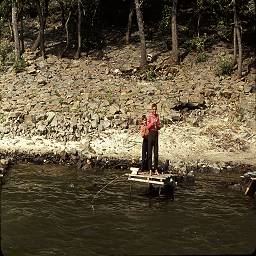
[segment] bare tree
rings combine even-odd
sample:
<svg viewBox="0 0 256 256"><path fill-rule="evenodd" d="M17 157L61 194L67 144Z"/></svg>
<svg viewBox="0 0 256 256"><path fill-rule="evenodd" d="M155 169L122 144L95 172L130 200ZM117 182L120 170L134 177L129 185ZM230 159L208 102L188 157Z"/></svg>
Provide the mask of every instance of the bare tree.
<svg viewBox="0 0 256 256"><path fill-rule="evenodd" d="M61 10L61 20L62 28L64 31L65 27L65 6L63 1L59 1L59 5Z"/></svg>
<svg viewBox="0 0 256 256"><path fill-rule="evenodd" d="M66 39L66 45L64 49L61 54L61 57L63 57L67 51L70 43L70 38L69 34L68 23L69 23L72 12L72 5L69 11L69 13L67 19L65 23Z"/></svg>
<svg viewBox="0 0 256 256"><path fill-rule="evenodd" d="M20 59L21 55L20 47L19 36L18 30L17 17L17 5L16 0L13 0L12 3L12 26L14 38L15 46L15 60L18 61Z"/></svg>
<svg viewBox="0 0 256 256"><path fill-rule="evenodd" d="M44 32L45 28L45 24L46 20L44 14L44 0L41 6L40 0L36 0L36 4L39 18L40 28L39 34L40 36L40 52L42 57L45 58L45 36Z"/></svg>
<svg viewBox="0 0 256 256"><path fill-rule="evenodd" d="M178 0L173 0L172 13L172 20L171 24L172 30L172 50L173 60L175 64L177 64L179 59L178 45L177 30L177 4Z"/></svg>
<svg viewBox="0 0 256 256"><path fill-rule="evenodd" d="M130 42L131 33L132 23L133 18L135 9L134 7L134 3L133 0L130 0L130 7L127 26L126 39L125 37L126 41L126 44L129 44Z"/></svg>
<svg viewBox="0 0 256 256"><path fill-rule="evenodd" d="M238 20L237 11L236 0L232 0L234 17L234 37L233 35L234 43L233 41L234 46L233 63L234 64L238 63L238 77L241 77L242 75L242 48L241 29L241 25L239 21ZM238 59L237 56L237 46L238 48Z"/></svg>
<svg viewBox="0 0 256 256"><path fill-rule="evenodd" d="M49 8L48 7L49 1L42 0L42 2L39 0L35 0L36 5L39 19L40 26L39 33L31 49L32 49L32 51L36 50L40 44L40 52L43 58L45 58L45 31L46 19L45 10Z"/></svg>
<svg viewBox="0 0 256 256"><path fill-rule="evenodd" d="M75 58L79 58L81 53L81 5L80 0L77 0L78 16L77 32L77 37L78 43L77 50L75 54Z"/></svg>
<svg viewBox="0 0 256 256"><path fill-rule="evenodd" d="M141 44L141 55L140 66L141 68L145 68L147 65L147 60L146 55L147 57L146 50L145 36L144 32L143 17L140 7L140 5L139 0L134 0L135 2L136 13L138 26L139 28L139 32Z"/></svg>
<svg viewBox="0 0 256 256"><path fill-rule="evenodd" d="M20 11L19 17L20 21L20 42L21 54L24 53L25 49L24 40L24 24L23 20L24 16L23 18L24 12L24 0L21 0L20 3L20 9L19 7Z"/></svg>

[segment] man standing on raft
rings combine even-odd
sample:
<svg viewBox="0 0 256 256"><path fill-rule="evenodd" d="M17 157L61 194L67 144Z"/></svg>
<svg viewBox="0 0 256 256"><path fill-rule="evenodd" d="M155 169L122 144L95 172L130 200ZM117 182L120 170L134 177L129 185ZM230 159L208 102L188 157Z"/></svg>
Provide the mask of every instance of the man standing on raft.
<svg viewBox="0 0 256 256"><path fill-rule="evenodd" d="M149 131L148 140L148 168L151 176L152 168L152 152L154 147L154 169L156 176L158 173L158 134L161 127L160 121L159 117L157 113L157 106L154 102L154 104L152 104L151 110L152 110L148 117L147 122L147 127Z"/></svg>

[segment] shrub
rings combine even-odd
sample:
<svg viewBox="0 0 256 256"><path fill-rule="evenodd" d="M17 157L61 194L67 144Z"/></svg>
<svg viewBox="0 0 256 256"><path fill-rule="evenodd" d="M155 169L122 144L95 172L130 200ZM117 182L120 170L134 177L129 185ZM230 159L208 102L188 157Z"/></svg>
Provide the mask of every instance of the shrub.
<svg viewBox="0 0 256 256"><path fill-rule="evenodd" d="M27 64L24 58L22 56L19 60L14 63L13 67L16 73L23 71L27 65Z"/></svg>
<svg viewBox="0 0 256 256"><path fill-rule="evenodd" d="M204 62L208 59L208 55L204 52L199 52L201 53L198 53L196 60L197 63Z"/></svg>
<svg viewBox="0 0 256 256"><path fill-rule="evenodd" d="M217 65L216 72L217 75L230 75L232 72L233 67L231 58L225 55L221 56L220 55L219 61Z"/></svg>
<svg viewBox="0 0 256 256"><path fill-rule="evenodd" d="M159 29L163 34L168 33L171 29L171 6L170 8L169 4L165 4L163 8L162 14L162 18L159 24Z"/></svg>
<svg viewBox="0 0 256 256"><path fill-rule="evenodd" d="M197 50L195 51L199 53L201 52L204 52L205 48L205 44L207 39L207 36L205 32L203 36L197 36L191 39L190 41L191 49Z"/></svg>
<svg viewBox="0 0 256 256"><path fill-rule="evenodd" d="M154 81L156 79L156 75L154 69L150 67L146 70L146 80L150 81Z"/></svg>
<svg viewBox="0 0 256 256"><path fill-rule="evenodd" d="M232 30L230 29L230 25L225 24L224 21L219 21L217 25L217 33L219 37L223 40L225 40L229 41L230 38L232 33Z"/></svg>
<svg viewBox="0 0 256 256"><path fill-rule="evenodd" d="M8 58L8 55L13 51L13 47L12 46L9 42L8 40L4 39L0 41L0 65L5 65Z"/></svg>

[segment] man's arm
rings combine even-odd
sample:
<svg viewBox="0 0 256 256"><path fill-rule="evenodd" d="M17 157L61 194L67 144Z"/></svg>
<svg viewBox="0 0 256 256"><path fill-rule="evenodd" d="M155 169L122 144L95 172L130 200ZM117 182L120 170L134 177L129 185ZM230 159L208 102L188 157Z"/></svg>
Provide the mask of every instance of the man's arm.
<svg viewBox="0 0 256 256"><path fill-rule="evenodd" d="M147 128L150 129L153 125L154 127L154 120L150 115L147 120Z"/></svg>

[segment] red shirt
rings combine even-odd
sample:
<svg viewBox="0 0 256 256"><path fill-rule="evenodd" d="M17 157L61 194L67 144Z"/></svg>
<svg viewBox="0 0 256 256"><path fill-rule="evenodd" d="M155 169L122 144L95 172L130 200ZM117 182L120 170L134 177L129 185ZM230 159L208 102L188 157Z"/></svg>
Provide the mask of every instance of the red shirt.
<svg viewBox="0 0 256 256"><path fill-rule="evenodd" d="M160 120L158 114L155 115L155 114L151 112L148 117L147 120L147 127L149 131L158 131L161 127Z"/></svg>

